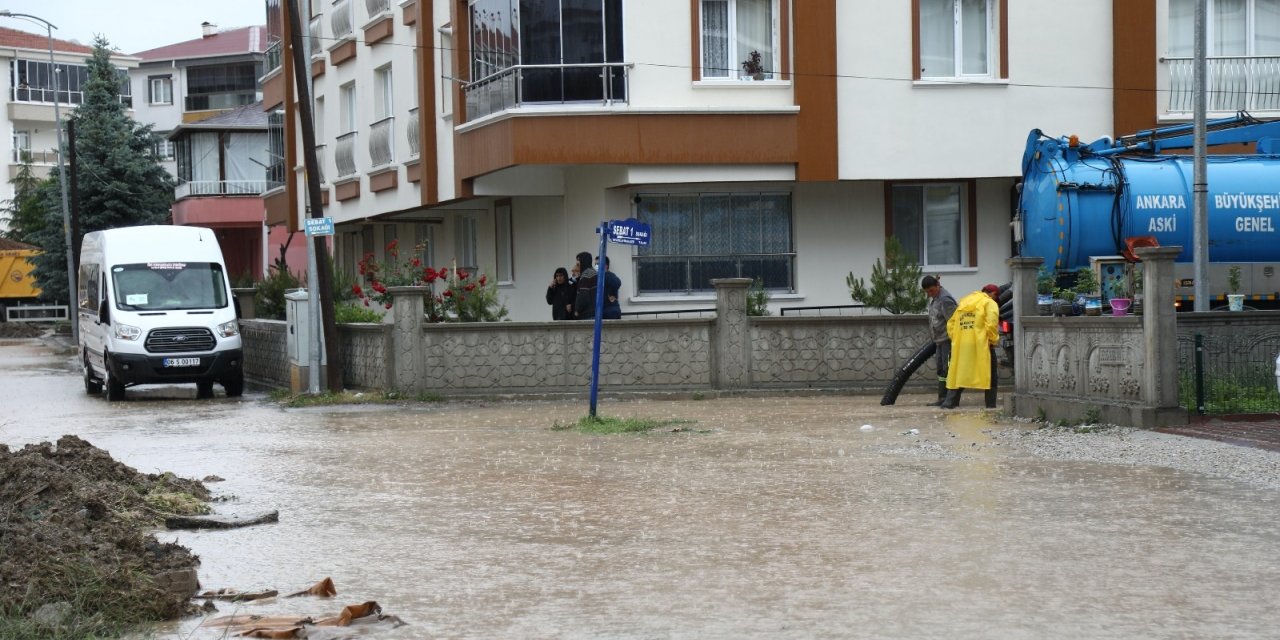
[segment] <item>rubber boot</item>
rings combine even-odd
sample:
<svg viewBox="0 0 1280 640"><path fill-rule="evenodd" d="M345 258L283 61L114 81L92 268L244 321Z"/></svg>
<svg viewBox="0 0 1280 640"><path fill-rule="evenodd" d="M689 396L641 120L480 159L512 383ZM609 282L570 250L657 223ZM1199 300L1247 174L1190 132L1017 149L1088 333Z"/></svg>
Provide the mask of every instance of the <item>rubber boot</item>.
<svg viewBox="0 0 1280 640"><path fill-rule="evenodd" d="M946 397L941 405L940 405L942 409L954 409L958 406L962 392L962 389L949 389L947 392Z"/></svg>
<svg viewBox="0 0 1280 640"><path fill-rule="evenodd" d="M985 403L985 407L988 409L993 409L997 408L997 388L993 385L990 389L986 390L984 395Z"/></svg>
<svg viewBox="0 0 1280 640"><path fill-rule="evenodd" d="M938 393L937 400L928 404L927 406L938 407L942 405L946 399L947 393L946 383L940 381L938 384Z"/></svg>

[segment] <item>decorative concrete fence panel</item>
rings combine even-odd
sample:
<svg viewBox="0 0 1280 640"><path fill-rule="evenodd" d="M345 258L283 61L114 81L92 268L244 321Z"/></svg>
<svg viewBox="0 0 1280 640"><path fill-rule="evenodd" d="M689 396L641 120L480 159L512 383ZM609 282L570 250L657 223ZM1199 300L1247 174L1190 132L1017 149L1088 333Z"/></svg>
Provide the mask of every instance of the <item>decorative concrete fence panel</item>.
<svg viewBox="0 0 1280 640"><path fill-rule="evenodd" d="M267 386L288 388L290 384L290 376L286 337L286 321L245 319L240 321L240 327L243 349L245 379L253 383Z"/></svg>
<svg viewBox="0 0 1280 640"><path fill-rule="evenodd" d="M831 386L861 388L883 387L893 376L896 369L930 339L926 316L868 316L867 317L753 318L751 331L752 385L766 387L824 387ZM935 378L931 362L918 369L914 379L924 384Z"/></svg>
<svg viewBox="0 0 1280 640"><path fill-rule="evenodd" d="M1025 317L1024 321L1026 357L1020 359L1019 365L1027 364L1031 390L1036 393L1069 396L1094 402L1139 402L1145 371L1141 318L1081 317L1075 318Z"/></svg>
<svg viewBox="0 0 1280 640"><path fill-rule="evenodd" d="M427 325L423 328L425 377L414 389L453 392L500 392L573 391L583 390L590 381L593 325L588 322L550 323L491 323ZM600 383L602 388L652 389L707 388L711 385L710 320L634 320L630 321L607 321L602 332Z"/></svg>
<svg viewBox="0 0 1280 640"><path fill-rule="evenodd" d="M343 379L346 385L357 388L376 389L386 389L391 378L390 369L392 362L389 351L391 324L356 324L338 325L339 347L342 353Z"/></svg>

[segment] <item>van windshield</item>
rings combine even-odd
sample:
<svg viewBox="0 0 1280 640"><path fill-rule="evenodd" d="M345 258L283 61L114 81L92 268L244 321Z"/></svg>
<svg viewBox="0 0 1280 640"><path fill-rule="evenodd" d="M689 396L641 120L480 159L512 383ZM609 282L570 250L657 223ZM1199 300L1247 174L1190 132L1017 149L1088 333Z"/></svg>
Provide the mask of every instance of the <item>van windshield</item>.
<svg viewBox="0 0 1280 640"><path fill-rule="evenodd" d="M111 268L114 287L116 308L123 310L180 310L222 308L228 304L224 277L221 264L202 262L155 262L148 263L116 265Z"/></svg>

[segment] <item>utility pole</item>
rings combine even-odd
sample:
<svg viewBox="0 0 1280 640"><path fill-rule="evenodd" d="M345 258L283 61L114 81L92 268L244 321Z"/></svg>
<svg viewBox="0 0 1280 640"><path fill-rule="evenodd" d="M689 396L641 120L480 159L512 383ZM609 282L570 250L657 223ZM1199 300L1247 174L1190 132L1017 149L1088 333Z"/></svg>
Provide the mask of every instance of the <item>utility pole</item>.
<svg viewBox="0 0 1280 640"><path fill-rule="evenodd" d="M1193 212L1194 312L1209 311L1208 253L1207 184L1206 136L1207 34L1207 0L1196 0L1194 23L1195 39L1194 43L1193 148Z"/></svg>
<svg viewBox="0 0 1280 640"><path fill-rule="evenodd" d="M284 7L289 19L290 51L293 63L294 79L302 142L309 208L309 218L323 218L314 125L308 78L310 68L303 49L299 44L303 38L297 0L287 0ZM332 288L332 270L325 236L314 236L312 240L318 275L315 290L320 302L325 353L327 360L327 390L336 393L343 389L341 355L338 347Z"/></svg>

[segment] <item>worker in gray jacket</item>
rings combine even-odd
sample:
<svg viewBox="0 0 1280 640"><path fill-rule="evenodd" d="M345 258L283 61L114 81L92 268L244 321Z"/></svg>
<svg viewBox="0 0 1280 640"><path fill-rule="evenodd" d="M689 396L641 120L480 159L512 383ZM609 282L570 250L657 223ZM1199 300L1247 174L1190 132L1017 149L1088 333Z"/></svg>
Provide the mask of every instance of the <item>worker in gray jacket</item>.
<svg viewBox="0 0 1280 640"><path fill-rule="evenodd" d="M926 311L928 316L931 336L936 348L935 356L938 384L938 400L929 404L929 406L941 406L947 395L947 386L948 364L950 359L951 345L947 330L948 321L957 307L957 301L946 289L941 286L938 278L934 276L926 276L922 278L921 285L929 299Z"/></svg>

